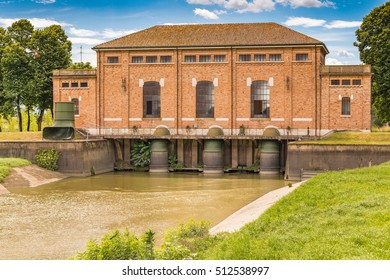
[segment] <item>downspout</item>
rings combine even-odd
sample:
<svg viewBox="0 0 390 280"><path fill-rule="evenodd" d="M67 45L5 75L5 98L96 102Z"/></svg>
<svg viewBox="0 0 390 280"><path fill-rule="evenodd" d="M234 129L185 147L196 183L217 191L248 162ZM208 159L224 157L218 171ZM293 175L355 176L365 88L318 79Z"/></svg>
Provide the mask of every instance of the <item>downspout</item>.
<svg viewBox="0 0 390 280"><path fill-rule="evenodd" d="M317 101L318 95L317 91L318 89L318 79L317 74L318 76L317 65L317 45L315 45L315 95L314 93L315 99L315 136L318 136L318 131L317 133L318 125L318 110L317 112L318 106L318 99Z"/></svg>
<svg viewBox="0 0 390 280"><path fill-rule="evenodd" d="M233 90L234 90L234 86L233 84L234 78L233 73L234 75L233 66L234 68L233 57L233 48L231 45L231 58L230 56L231 62L231 135L233 135L234 117L234 111L236 108L237 107L233 104L234 100L233 95L234 95Z"/></svg>
<svg viewBox="0 0 390 280"><path fill-rule="evenodd" d="M177 95L176 101L177 105L176 107L177 111L176 116L176 135L180 134L179 133L179 50L180 49L176 48L176 82L177 92L176 97Z"/></svg>

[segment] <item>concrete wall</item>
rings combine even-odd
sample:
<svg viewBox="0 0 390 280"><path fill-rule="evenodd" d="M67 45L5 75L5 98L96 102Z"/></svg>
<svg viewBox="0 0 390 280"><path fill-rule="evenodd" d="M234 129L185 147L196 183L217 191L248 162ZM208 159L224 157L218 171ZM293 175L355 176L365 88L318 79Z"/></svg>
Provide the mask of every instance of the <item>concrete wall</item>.
<svg viewBox="0 0 390 280"><path fill-rule="evenodd" d="M62 152L58 163L60 172L68 173L74 175L91 175L91 168L93 167L96 173L101 173L113 171L113 165L115 160L114 149L113 145L108 140L94 140L90 141L50 141L28 142L0 142L0 157L12 157L25 158L35 163L35 159L34 157L39 149L49 149L53 148Z"/></svg>
<svg viewBox="0 0 390 280"><path fill-rule="evenodd" d="M376 165L390 160L390 145L325 145L289 144L288 149L285 178L289 180L300 180L301 169L342 170L363 167L367 167L371 165Z"/></svg>

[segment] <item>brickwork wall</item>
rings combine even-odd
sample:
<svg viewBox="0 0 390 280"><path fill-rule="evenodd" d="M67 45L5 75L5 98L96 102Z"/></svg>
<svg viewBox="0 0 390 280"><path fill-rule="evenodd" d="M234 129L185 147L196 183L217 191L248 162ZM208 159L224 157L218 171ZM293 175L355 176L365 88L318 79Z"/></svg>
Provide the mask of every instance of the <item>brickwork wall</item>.
<svg viewBox="0 0 390 280"><path fill-rule="evenodd" d="M306 135L320 135L329 130L338 129L352 129L365 130L370 129L370 102L371 88L370 75L358 75L346 77L350 79L361 79L362 84L358 86L330 86L331 75L320 75L326 53L321 47L285 47L283 48L244 48L161 50L101 51L97 53L98 59L97 78L88 78L89 87L85 89L63 89L60 84L65 80L86 80L82 77L54 77L54 101L67 101L71 98L80 98L80 116L76 118L76 127L107 129L122 129L126 133L135 127L150 134L157 126L166 126L173 132L178 134L205 132L212 126L218 126L228 133L238 134L240 127L244 126L249 133L261 133L268 126L278 127L282 134L290 127L293 134ZM251 84L258 80L268 81L270 86L270 118L251 118ZM214 82L214 118L196 118L196 84L202 81ZM143 84L150 81L159 82L161 91L161 118L143 118ZM351 116L341 116L341 97L351 97ZM256 54L265 54L268 61L253 61ZM269 61L270 54L281 54L281 61ZM211 55L211 62L199 62L200 55ZM227 59L222 62L214 62L214 55L224 55ZM297 61L297 54L308 54L308 61ZM196 56L198 62L185 62L184 58L189 55ZM146 56L157 56L157 63L146 63ZM170 56L173 60L164 64L160 62L160 56ZM133 56L143 56L143 63L133 63ZM240 55L251 55L251 61L239 61ZM117 63L109 63L109 57L118 57Z"/></svg>

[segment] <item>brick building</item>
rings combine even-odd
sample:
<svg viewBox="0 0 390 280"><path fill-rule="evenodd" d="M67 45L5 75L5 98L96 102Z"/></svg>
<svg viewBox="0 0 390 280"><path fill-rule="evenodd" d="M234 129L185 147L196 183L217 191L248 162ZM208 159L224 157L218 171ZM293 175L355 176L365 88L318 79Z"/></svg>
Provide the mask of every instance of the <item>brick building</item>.
<svg viewBox="0 0 390 280"><path fill-rule="evenodd" d="M155 26L97 46L93 49L97 52L97 69L92 71L60 70L53 72L54 101L73 101L76 105L76 127L87 129L91 134L116 135L123 138L152 137L157 128L167 128L179 158L189 166L194 166L202 160L203 139L213 138L210 129L217 128L221 131L219 137L224 139L224 162L232 166L253 164L260 149L259 140L267 138L279 139L322 136L330 131L343 129L369 131L371 126L371 72L369 66L325 66L325 60L328 50L324 43L275 23L251 23L247 24L223 24Z"/></svg>

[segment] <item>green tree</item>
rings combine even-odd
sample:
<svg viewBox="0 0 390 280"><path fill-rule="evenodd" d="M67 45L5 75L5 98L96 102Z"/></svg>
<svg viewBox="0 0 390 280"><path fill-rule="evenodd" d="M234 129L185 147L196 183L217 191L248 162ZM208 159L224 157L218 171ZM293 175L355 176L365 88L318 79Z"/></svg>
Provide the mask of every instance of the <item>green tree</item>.
<svg viewBox="0 0 390 280"><path fill-rule="evenodd" d="M93 69L93 68L90 62L74 62L76 63L72 63L67 69L72 69L70 70L74 69L85 70L89 70Z"/></svg>
<svg viewBox="0 0 390 280"><path fill-rule="evenodd" d="M357 40L358 41L353 44L358 47L360 52L360 58L364 63L372 65L373 77L373 86L372 90L373 98L373 104L378 115L376 116L383 122L390 122L390 0L384 4L374 9L363 19L363 23L356 32Z"/></svg>
<svg viewBox="0 0 390 280"><path fill-rule="evenodd" d="M67 68L71 63L71 53L72 45L64 31L59 25L53 25L40 30L35 30L32 37L29 47L34 53L35 60L34 61L34 72L36 100L36 107L39 111L38 122L38 130L40 131L45 110L50 109L52 110L53 104L53 87L51 78L53 70Z"/></svg>
<svg viewBox="0 0 390 280"><path fill-rule="evenodd" d="M33 73L31 66L31 57L19 43L13 43L5 48L3 54L1 61L1 67L3 78L3 90L4 98L7 102L9 110L12 107L16 110L19 121L19 131L23 131L23 126L21 110L24 104L27 108L31 108L33 100L30 93L33 86L32 84L34 80Z"/></svg>

